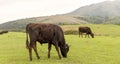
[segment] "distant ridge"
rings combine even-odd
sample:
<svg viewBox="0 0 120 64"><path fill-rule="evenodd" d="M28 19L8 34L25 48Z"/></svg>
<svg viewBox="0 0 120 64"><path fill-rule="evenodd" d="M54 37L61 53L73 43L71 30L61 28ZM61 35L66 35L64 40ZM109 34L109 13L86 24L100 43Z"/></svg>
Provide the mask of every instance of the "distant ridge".
<svg viewBox="0 0 120 64"><path fill-rule="evenodd" d="M81 7L76 10L69 13L66 15L71 15L84 16L103 16L101 17L109 16L120 16L120 1L118 0L114 0L116 1L106 1L99 3L89 5Z"/></svg>

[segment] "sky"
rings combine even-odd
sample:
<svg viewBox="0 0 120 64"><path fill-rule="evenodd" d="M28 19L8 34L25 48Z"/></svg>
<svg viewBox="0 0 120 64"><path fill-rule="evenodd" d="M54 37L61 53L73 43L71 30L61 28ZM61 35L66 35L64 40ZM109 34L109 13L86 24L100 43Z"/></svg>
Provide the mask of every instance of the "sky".
<svg viewBox="0 0 120 64"><path fill-rule="evenodd" d="M52 15L63 14L71 12L78 8L82 7L83 6L97 3L105 1L114 1L112 0L0 0L0 24L6 22L15 20L25 18L35 17L44 16L48 16Z"/></svg>

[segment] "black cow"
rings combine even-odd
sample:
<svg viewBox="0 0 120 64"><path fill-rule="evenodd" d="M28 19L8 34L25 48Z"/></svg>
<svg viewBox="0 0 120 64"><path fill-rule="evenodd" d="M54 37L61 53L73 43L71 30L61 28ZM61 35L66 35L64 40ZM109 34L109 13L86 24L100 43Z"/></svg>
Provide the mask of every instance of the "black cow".
<svg viewBox="0 0 120 64"><path fill-rule="evenodd" d="M79 29L79 36L80 38L80 34L82 38L84 36L81 34L85 33L86 33L85 38L88 34L88 38L90 34L93 39L94 37L94 35L91 30L90 27L79 27L78 31Z"/></svg>
<svg viewBox="0 0 120 64"><path fill-rule="evenodd" d="M36 41L37 41L41 44L48 43L48 58L50 58L50 53L52 43L55 47L59 57L61 60L61 54L60 56L59 48L60 48L62 56L65 57L67 57L67 54L69 50L69 48L68 44L65 43L65 40L63 31L59 26L52 24L41 24L35 23L31 23L27 25L26 28L26 36L27 34L26 39L26 46L29 50L30 61L32 61L32 48L33 48L35 52L38 59L40 58L37 52L36 45ZM29 34L30 39L30 43L29 45L28 39L28 35Z"/></svg>

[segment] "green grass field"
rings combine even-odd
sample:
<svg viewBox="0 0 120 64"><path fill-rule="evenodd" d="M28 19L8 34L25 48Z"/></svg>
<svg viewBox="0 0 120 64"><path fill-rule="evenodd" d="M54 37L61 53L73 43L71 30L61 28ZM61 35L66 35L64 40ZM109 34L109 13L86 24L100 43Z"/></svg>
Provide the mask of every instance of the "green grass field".
<svg viewBox="0 0 120 64"><path fill-rule="evenodd" d="M67 58L62 58L61 60L59 59L56 51L53 45L52 47L51 54L51 58L49 59L48 60L47 56L48 51L47 44L40 45L39 43L37 44L38 52L41 58L38 60L35 55L34 50L33 53L33 62L29 61L28 50L26 48L25 42L26 38L26 34L25 33L15 32L10 32L6 34L0 35L0 64L120 64L120 26L116 25L94 25L90 24L92 25L88 25L86 26L90 26L95 34L96 34L95 38L79 38L78 35L65 35L66 43L67 41L70 46L70 50ZM73 29L77 30L77 27L82 25L64 25L66 26L62 26L64 30L69 29L73 27Z"/></svg>

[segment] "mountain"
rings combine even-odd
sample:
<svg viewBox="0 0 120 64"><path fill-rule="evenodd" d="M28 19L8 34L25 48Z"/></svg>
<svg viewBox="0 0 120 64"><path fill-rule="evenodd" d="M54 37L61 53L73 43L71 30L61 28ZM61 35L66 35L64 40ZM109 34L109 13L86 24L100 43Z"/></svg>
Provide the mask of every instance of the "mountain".
<svg viewBox="0 0 120 64"><path fill-rule="evenodd" d="M81 7L76 10L69 13L66 15L74 15L77 16L75 15L80 16L101 16L102 17L109 16L107 17L112 16L120 16L120 1L118 0L114 0L116 1L106 1L99 3L89 5Z"/></svg>
<svg viewBox="0 0 120 64"><path fill-rule="evenodd" d="M114 1L106 1L99 3L89 5L81 7L69 13L58 15L49 16L39 17L28 18L16 20L14 21L8 22L1 24L0 25L0 30L12 30L17 31L25 29L26 24L31 23L51 23L60 25L69 24L79 24L83 23L81 24L85 23L84 24L88 23L101 24L101 23L106 24L119 24L120 26L120 1L116 0Z"/></svg>

